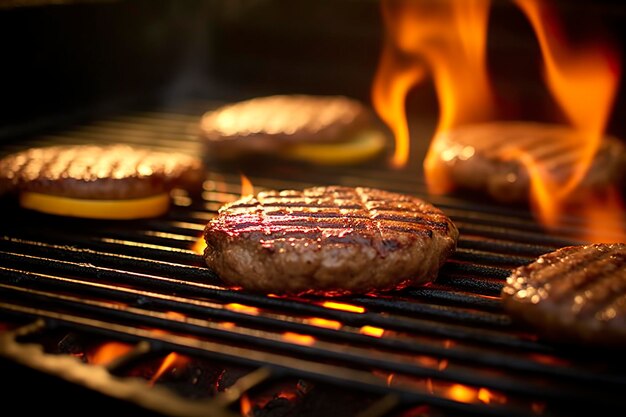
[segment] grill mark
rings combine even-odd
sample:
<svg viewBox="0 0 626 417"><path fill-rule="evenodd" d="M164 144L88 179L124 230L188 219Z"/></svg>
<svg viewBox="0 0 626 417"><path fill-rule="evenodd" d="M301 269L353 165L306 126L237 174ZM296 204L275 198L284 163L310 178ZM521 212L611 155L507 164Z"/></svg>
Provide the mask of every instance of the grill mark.
<svg viewBox="0 0 626 417"><path fill-rule="evenodd" d="M307 204L300 202L286 203L288 202L265 203L256 202L252 203L239 203L231 204L228 208L240 208L263 207L267 207L306 208L319 208L354 209L359 209L362 207L356 204L344 205L339 206L335 204L328 203L328 204L313 203Z"/></svg>
<svg viewBox="0 0 626 417"><path fill-rule="evenodd" d="M235 230L252 226L267 227L296 224L308 227L318 227L322 228L333 227L341 221L347 220L349 223L348 227L355 229L366 229L371 222L369 221L378 221L384 229L391 227L410 229L418 225L425 226L435 229L446 231L448 230L448 222L439 222L420 216L413 217L391 216L382 216L374 215L370 217L352 214L347 216L337 213L330 215L327 213L314 213L312 216L304 212L297 214L291 213L287 213L283 215L275 215L264 212L263 221L239 221L248 219L242 219L238 216L230 216L224 219ZM346 227L345 223L341 222L341 226ZM290 215L297 218L289 219ZM316 220L307 220L307 218L313 218ZM270 219L276 216L276 220ZM403 223L399 226L395 223Z"/></svg>
<svg viewBox="0 0 626 417"><path fill-rule="evenodd" d="M440 222L424 217L419 216L410 218L406 217L390 215L378 215L372 218L388 221L407 223L416 224L421 224L429 226L433 228L448 231L448 222Z"/></svg>
<svg viewBox="0 0 626 417"><path fill-rule="evenodd" d="M307 244L318 245L322 242L371 246L383 255L418 239L432 238L434 230L448 232L450 227L449 220L441 211L418 199L375 190L373 197L369 188L340 188L326 187L320 192L316 189L309 192L286 191L265 193L230 204L220 211L220 217L211 223L213 230L221 230L227 234L246 234L249 239L260 242L263 247L271 249L278 244Z"/></svg>
<svg viewBox="0 0 626 417"><path fill-rule="evenodd" d="M235 231L242 233L261 233L269 230L271 234L277 229L286 232L290 230L296 230L301 231L306 230L311 231L334 230L332 229L347 231L351 230L364 231L374 229L367 224L351 224L347 226L343 223L337 222L338 223L302 222L295 223L291 222L276 222L269 224L254 222L245 222L247 223L229 224L225 229ZM384 227L384 231L393 231L407 233L411 234L417 232L432 230L421 224L414 224L412 228L401 225L390 224Z"/></svg>
<svg viewBox="0 0 626 417"><path fill-rule="evenodd" d="M568 262L552 263L549 267L549 273L546 273L546 268L542 268L536 273L531 272L526 286L535 287L544 286L560 276L565 276L576 268L583 268L592 262L604 256L606 252L601 252L592 247L584 248L585 252L577 251L568 251L567 256L575 255L575 259ZM559 257L552 256L543 259L558 260ZM525 268L523 273L527 273Z"/></svg>
<svg viewBox="0 0 626 417"><path fill-rule="evenodd" d="M582 294L589 288L601 281L611 277L619 267L626 263L626 259L621 258L619 264L613 264L611 261L614 253L610 252L606 252L601 256L586 264L581 268L567 274L561 278L564 280L563 285L562 292L558 293L551 293L551 298L556 302L564 302L568 299L573 299ZM605 264L615 265L617 268L610 269L602 268Z"/></svg>
<svg viewBox="0 0 626 417"><path fill-rule="evenodd" d="M573 288L573 292L571 298L573 300L578 296L589 290L593 293L594 289L599 288L608 282L607 286L612 282L616 282L618 286L612 285L610 289L606 291L605 298L596 300L590 303L588 297L585 298L587 302L583 305L579 313L580 316L593 316L597 311L605 308L611 302L609 301L626 293L626 279L619 275L620 270L626 263L626 254L622 253L612 253L611 257L607 259L603 259L603 263L611 263L612 269L606 269L593 276L588 276L588 279L578 286ZM618 262L610 262L614 259L612 255L620 255Z"/></svg>
<svg viewBox="0 0 626 417"><path fill-rule="evenodd" d="M275 215L266 208L287 209L297 208L306 209L312 209L300 212L288 210L284 213L285 216L306 217L322 220L332 220L340 218L346 218L350 220L371 220L391 222L400 222L410 224L423 224L441 231L447 231L449 227L448 221L437 221L436 218L446 218L441 213L434 211L427 212L419 211L417 205L411 201L412 209L403 210L396 207L388 207L389 202L378 200L364 200L365 207L355 204L339 206L328 204L319 204L314 202L307 204L303 202L283 203L278 202L270 203L249 202L230 205L228 209L233 210L249 208L259 208L263 210L264 217L270 217ZM385 204L372 210L366 206L372 203ZM309 226L312 223L297 219L293 220ZM342 210L354 210L354 213L338 213ZM316 212L315 209L328 210L334 210L329 212ZM276 224L276 221L269 220L268 225ZM375 213L381 211L385 214ZM324 227L323 223L317 223ZM363 212L368 214L357 214Z"/></svg>
<svg viewBox="0 0 626 417"><path fill-rule="evenodd" d="M347 243L362 243L371 244L373 236L360 233L355 234L351 233L344 233L346 228L308 229L303 230L295 228L280 226L279 230L274 230L269 233L263 230L255 229L246 232L265 246L274 244L280 241L287 241L292 242L295 240L309 241L315 244L323 240L324 242ZM405 233L411 236L418 235L424 237L430 237L432 232L427 229L412 230L402 229L395 230L389 229L399 233ZM382 238L380 241L388 247L396 246L400 246L399 239ZM337 231L337 234L327 233L330 231Z"/></svg>

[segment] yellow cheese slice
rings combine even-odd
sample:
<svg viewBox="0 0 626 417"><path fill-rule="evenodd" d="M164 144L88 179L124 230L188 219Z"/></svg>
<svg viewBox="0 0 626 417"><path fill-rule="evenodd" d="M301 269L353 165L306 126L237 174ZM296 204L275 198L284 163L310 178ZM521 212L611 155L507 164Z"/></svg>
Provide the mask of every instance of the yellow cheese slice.
<svg viewBox="0 0 626 417"><path fill-rule="evenodd" d="M324 165L333 165L354 164L363 162L375 156L382 151L385 147L386 138L383 132L372 130L368 130L359 133L349 140L345 141L330 143L306 143L294 145L285 150L280 154L284 157Z"/></svg>
<svg viewBox="0 0 626 417"><path fill-rule="evenodd" d="M100 219L133 219L155 217L163 214L169 209L170 199L169 195L165 193L143 198L119 200L98 200L78 199L33 192L21 192L19 200L22 207L50 214L77 217Z"/></svg>

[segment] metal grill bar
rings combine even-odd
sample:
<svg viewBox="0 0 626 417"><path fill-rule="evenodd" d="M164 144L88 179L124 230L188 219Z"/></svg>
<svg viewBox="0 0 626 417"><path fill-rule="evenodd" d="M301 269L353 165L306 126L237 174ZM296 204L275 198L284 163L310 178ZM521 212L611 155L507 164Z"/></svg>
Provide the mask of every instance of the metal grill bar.
<svg viewBox="0 0 626 417"><path fill-rule="evenodd" d="M269 366L271 375L297 375L381 395L381 402L368 412L380 416L397 406L429 404L450 412L496 416L535 415L529 404L545 401L556 416L560 410L610 404L623 410L619 393L626 387L626 374L605 354L599 357L577 348L544 344L532 332L515 324L501 309L499 292L510 270L556 248L578 242L570 237L579 233L581 222L573 217L565 227L547 233L525 209L484 204L450 196L429 196L418 175L375 167L307 169L285 166L271 176L266 171L249 173L255 188L299 188L321 184L364 185L409 193L426 198L444 210L461 229L457 251L441 270L435 283L379 296L367 295L332 299L362 310L348 311L327 307L321 297L275 297L227 289L191 247L201 235L206 223L224 203L236 200L241 190L238 172L208 172L202 196L174 195L174 205L164 218L131 222L116 222L55 219L10 207L12 221L0 226L0 314L45 318L48 328L55 326L137 342L146 341L164 351L176 351L259 367ZM145 112L117 117L42 136L2 151L48 143L123 142L197 154L202 151L197 137L197 117L209 104L200 102L197 114ZM467 403L430 392L419 385L390 386L377 373L492 389L507 396L506 405ZM284 336L289 333L309 338L305 344ZM314 325L312 319L332 321L333 327ZM380 331L376 336L364 331L368 328ZM148 329L162 330L158 335Z"/></svg>

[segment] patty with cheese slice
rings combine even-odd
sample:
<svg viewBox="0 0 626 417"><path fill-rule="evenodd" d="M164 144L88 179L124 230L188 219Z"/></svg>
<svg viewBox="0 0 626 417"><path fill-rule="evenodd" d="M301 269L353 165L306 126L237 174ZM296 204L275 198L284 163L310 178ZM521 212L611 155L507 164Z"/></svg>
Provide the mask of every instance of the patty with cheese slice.
<svg viewBox="0 0 626 417"><path fill-rule="evenodd" d="M149 149L120 144L102 145L63 145L31 148L0 158L0 194L17 192L21 207L50 214L85 218L108 219L131 219L157 217L167 212L170 204L169 192L173 187L188 188L201 186L203 175L203 165L200 159L180 153L157 152Z"/></svg>
<svg viewBox="0 0 626 417"><path fill-rule="evenodd" d="M317 95L293 94L265 96L228 104L207 112L202 116L200 124L201 135L207 147L207 154L214 158L225 160L234 159L242 156L259 155L320 165L335 165L356 164L368 161L382 154L389 144L389 138L370 109L358 100L339 95L325 96Z"/></svg>

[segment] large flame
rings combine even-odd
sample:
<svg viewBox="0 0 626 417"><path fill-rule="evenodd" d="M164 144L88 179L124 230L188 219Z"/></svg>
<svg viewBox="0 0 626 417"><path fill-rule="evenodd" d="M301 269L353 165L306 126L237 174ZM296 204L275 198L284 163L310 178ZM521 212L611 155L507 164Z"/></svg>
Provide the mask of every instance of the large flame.
<svg viewBox="0 0 626 417"><path fill-rule="evenodd" d="M386 35L377 71L372 86L372 98L375 109L396 135L396 152L391 163L396 167L405 165L409 156L409 133L404 101L411 88L428 76L432 76L439 103L439 121L423 164L430 193L441 194L451 191L454 185L449 178L441 157L446 150L442 142L437 139L440 133L459 126L495 120L496 107L487 69L487 34L490 0L382 0L381 9ZM574 192L580 192L580 184L590 168L604 137L607 121L613 105L620 75L620 64L617 53L606 43L589 43L575 47L567 39L556 15L549 8L546 0L514 0L513 4L526 16L536 36L543 60L546 86L575 134L563 140L571 141L571 147L579 151L568 178L554 178L551 171L526 150L512 142L499 158L518 161L529 173L531 193L529 198L538 218L548 226L557 226L565 210L572 211ZM612 191L603 191L610 196L601 198L595 207L584 210L593 213L605 212L618 213L612 221L621 221L622 204ZM591 233L578 237L588 240L623 240L624 235L611 239ZM584 203L589 207L597 198Z"/></svg>
<svg viewBox="0 0 626 417"><path fill-rule="evenodd" d="M382 50L379 66L372 86L372 98L375 109L396 135L396 151L392 162L394 166L402 166L406 164L409 154L409 135L404 106L407 92L425 77L427 67L432 72L440 101L440 116L438 130L446 129L463 122L488 119L492 112L493 100L486 68L486 41L489 0L467 0L463 1L445 0L435 2L408 0L398 1L385 0L381 3L383 18L388 36ZM434 166L431 156L427 156L427 164Z"/></svg>
<svg viewBox="0 0 626 417"><path fill-rule="evenodd" d="M516 4L529 20L537 37L544 63L544 74L547 86L550 92L577 134L570 137L573 147L580 150L579 156L569 177L565 182L556 180L527 154L520 152L519 158L531 174L531 198L537 206L542 221L550 227L558 224L560 215L568 204L571 196L587 173L602 142L608 118L612 108L620 76L620 64L616 53L605 44L591 44L581 47L575 48L568 43L560 26L559 20L546 3L536 0L515 0ZM602 207L604 212L621 212L621 201L614 207ZM593 241L605 240L600 236L589 234L584 237ZM591 201L587 201L585 205L598 207ZM597 210L592 207L589 211Z"/></svg>

